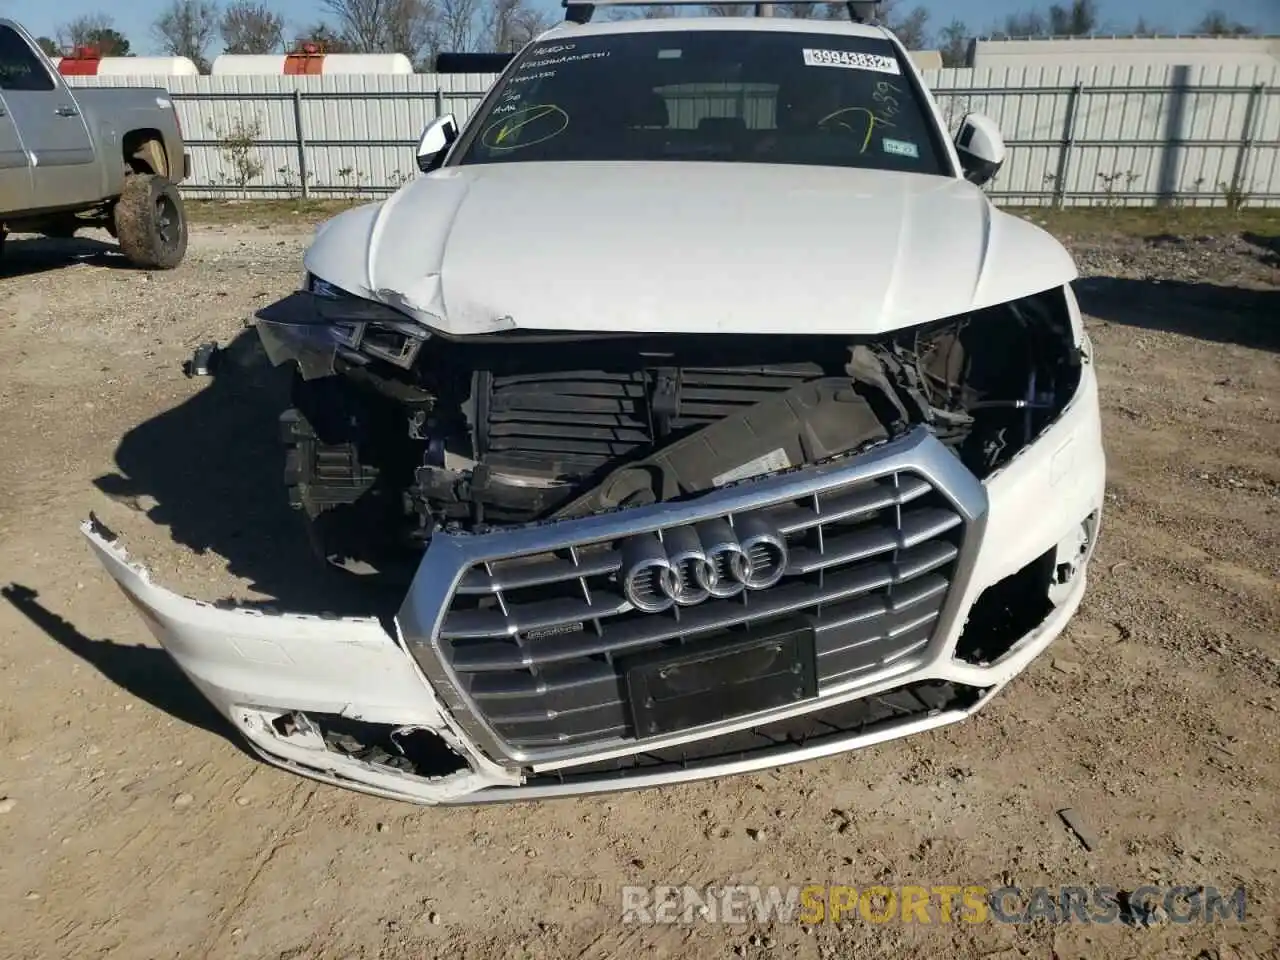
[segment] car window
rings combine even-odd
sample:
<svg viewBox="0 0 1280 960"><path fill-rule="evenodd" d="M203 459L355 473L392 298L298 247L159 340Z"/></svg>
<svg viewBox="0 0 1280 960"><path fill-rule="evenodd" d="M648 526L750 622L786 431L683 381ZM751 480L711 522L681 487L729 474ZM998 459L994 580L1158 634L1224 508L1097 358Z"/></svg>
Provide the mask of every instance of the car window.
<svg viewBox="0 0 1280 960"><path fill-rule="evenodd" d="M587 37L541 43L526 50L488 100L487 111L470 122L458 163L466 164L529 161L640 160L705 160L846 166L949 175L932 113L891 42L883 38L750 30L684 30Z"/></svg>
<svg viewBox="0 0 1280 960"><path fill-rule="evenodd" d="M0 90L15 91L46 91L55 89L55 84L39 58L34 54L20 35L10 27L0 26Z"/></svg>

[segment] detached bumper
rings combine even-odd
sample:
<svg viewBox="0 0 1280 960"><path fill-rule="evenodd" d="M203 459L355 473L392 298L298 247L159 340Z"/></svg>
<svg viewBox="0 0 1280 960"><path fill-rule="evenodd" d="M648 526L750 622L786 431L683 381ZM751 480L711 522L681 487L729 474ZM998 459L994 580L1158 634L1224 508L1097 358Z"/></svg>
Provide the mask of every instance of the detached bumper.
<svg viewBox="0 0 1280 960"><path fill-rule="evenodd" d="M447 745L454 736L412 661L376 619L323 617L220 607L182 597L152 583L146 570L131 562L111 533L89 520L81 527L93 550L160 643L199 690L264 759L309 776L387 796L441 802L511 778L499 773L482 778L461 763L434 776L407 778L405 773L385 764L372 764L335 751L319 731L296 719L297 715L340 718L394 731L427 731Z"/></svg>
<svg viewBox="0 0 1280 960"><path fill-rule="evenodd" d="M153 584L145 571L131 563L112 535L89 521L82 528L96 554L181 669L265 760L315 779L387 797L432 804L528 799L654 786L743 772L840 753L955 722L979 709L1060 634L1082 600L1102 509L1105 473L1094 372L1087 365L1076 397L1057 422L1007 466L974 488L986 500L943 610L926 644L878 668L820 688L818 697L662 738L632 739L560 751L503 749L484 733L448 670L422 669L442 612L422 609L426 598L447 596L457 583L433 582L426 560L403 610L394 637L375 619L332 618L221 608L183 598ZM984 631L986 608L1016 593L1042 573L1050 578L1042 606L1021 605L1015 634Z"/></svg>

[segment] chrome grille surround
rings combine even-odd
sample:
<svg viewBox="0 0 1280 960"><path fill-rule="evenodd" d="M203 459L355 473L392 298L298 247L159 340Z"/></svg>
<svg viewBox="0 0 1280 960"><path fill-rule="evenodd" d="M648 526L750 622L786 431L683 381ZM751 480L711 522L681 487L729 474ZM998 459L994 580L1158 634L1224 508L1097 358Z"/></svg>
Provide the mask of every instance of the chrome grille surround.
<svg viewBox="0 0 1280 960"><path fill-rule="evenodd" d="M746 624L770 623L799 610L836 611L819 629L855 629L854 642L819 649L819 696L769 713L796 716L934 660L946 651L988 510L985 488L933 434L920 427L906 436L856 455L739 483L691 499L475 534L437 534L430 542L398 618L404 642L463 732L492 760L505 766L563 767L708 737L758 723L762 714L749 714L660 737L637 738L632 731L608 727L550 741L512 736L510 727L572 717L544 698L550 687L539 671L556 672L555 690L590 688L609 698L621 683L613 657ZM705 551L735 530L740 548L771 534L753 515L790 537L807 536L815 546L792 549L777 585L721 598L694 581L691 605L672 603L651 614L633 606L614 584L630 543L661 542L660 531L689 527L697 530ZM558 586L573 585L577 595L513 602L520 592ZM497 723L492 703L504 699L538 706L528 717L504 714ZM478 595L490 597L488 609L453 609ZM617 705L615 697L583 708L608 713ZM882 510L894 519L893 525L863 523L861 518L882 516ZM528 687L520 692L493 687L519 679ZM882 623L870 640L855 632Z"/></svg>

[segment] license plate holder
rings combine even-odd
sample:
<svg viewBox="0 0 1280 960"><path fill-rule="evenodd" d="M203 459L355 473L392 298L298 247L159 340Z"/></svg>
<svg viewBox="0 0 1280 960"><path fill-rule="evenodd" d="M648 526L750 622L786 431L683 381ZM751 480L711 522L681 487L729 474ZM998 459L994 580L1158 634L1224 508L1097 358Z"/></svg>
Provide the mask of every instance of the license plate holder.
<svg viewBox="0 0 1280 960"><path fill-rule="evenodd" d="M758 629L733 640L648 651L621 662L636 737L647 738L722 721L811 699L817 696L817 674L813 627L793 621Z"/></svg>

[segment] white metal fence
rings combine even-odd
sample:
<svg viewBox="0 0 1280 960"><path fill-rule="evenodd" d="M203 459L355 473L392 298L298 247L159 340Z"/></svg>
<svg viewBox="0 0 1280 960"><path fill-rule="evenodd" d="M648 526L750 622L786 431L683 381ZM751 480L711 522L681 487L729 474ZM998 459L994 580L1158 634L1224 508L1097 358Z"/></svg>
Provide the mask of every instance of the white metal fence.
<svg viewBox="0 0 1280 960"><path fill-rule="evenodd" d="M1251 67L1160 67L945 69L924 74L953 130L966 111L981 111L998 120L1010 146L1010 160L988 190L999 202L1022 205L1147 205L1158 204L1280 206L1280 68ZM70 78L75 85L166 85L176 102L193 158L193 174L184 191L191 197L371 196L390 192L416 173L413 148L424 124L443 111L465 118L481 99L494 75L422 75L407 76L274 77Z"/></svg>

